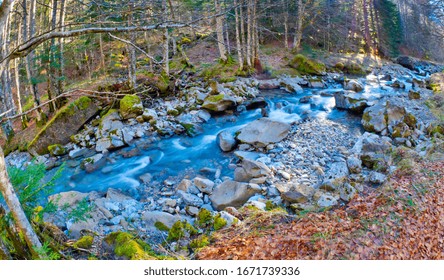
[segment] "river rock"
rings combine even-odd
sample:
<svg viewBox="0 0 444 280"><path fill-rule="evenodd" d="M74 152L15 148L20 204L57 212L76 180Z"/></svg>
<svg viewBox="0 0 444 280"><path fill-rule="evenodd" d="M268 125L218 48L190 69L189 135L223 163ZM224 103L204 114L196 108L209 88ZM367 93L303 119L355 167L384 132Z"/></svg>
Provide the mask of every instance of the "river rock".
<svg viewBox="0 0 444 280"><path fill-rule="evenodd" d="M242 162L241 166L240 166L235 169L234 176L235 180L239 182L249 182L251 179L256 178L265 177L271 174L271 170L263 163L262 162L245 159Z"/></svg>
<svg viewBox="0 0 444 280"><path fill-rule="evenodd" d="M270 144L278 142L284 139L288 134L290 129L290 125L282 122L274 121L268 118L262 118L257 120L250 123L240 130L240 132L237 138L240 142L249 144L253 145L257 147L265 147Z"/></svg>
<svg viewBox="0 0 444 280"><path fill-rule="evenodd" d="M334 95L336 106L339 109L343 109L352 111L358 113L362 113L366 107L367 108L370 104L371 106L373 104L366 98L361 94L357 93L353 91L341 91L339 92L335 92Z"/></svg>
<svg viewBox="0 0 444 280"><path fill-rule="evenodd" d="M195 178L194 179L194 184L202 193L211 194L213 190L213 188L215 184L214 182L208 179L197 177Z"/></svg>
<svg viewBox="0 0 444 280"><path fill-rule="evenodd" d="M73 159L76 158L81 157L89 153L89 149L85 148L76 148L72 150L68 153L69 158Z"/></svg>
<svg viewBox="0 0 444 280"><path fill-rule="evenodd" d="M333 196L329 194L322 194L319 199L318 198L317 205L320 207L331 207L337 205L338 203L337 199Z"/></svg>
<svg viewBox="0 0 444 280"><path fill-rule="evenodd" d="M76 191L67 191L69 192L64 192L57 194L52 195L48 197L48 200L55 204L57 206L61 208L66 206L69 207L73 206L77 204L84 199L88 199L89 197L89 193L83 193Z"/></svg>
<svg viewBox="0 0 444 280"><path fill-rule="evenodd" d="M125 95L120 101L120 114L124 120L125 119L135 118L138 116L143 114L144 112L143 105L141 99L136 95Z"/></svg>
<svg viewBox="0 0 444 280"><path fill-rule="evenodd" d="M224 209L229 206L238 207L242 206L251 197L255 194L261 192L261 189L258 185L239 182L228 180L219 185L214 189L213 193L210 197L210 199L214 208L220 211Z"/></svg>
<svg viewBox="0 0 444 280"><path fill-rule="evenodd" d="M236 139L232 133L226 130L221 132L217 135L217 143L222 151L227 152L231 151L235 148L237 144L237 140Z"/></svg>
<svg viewBox="0 0 444 280"><path fill-rule="evenodd" d="M188 205L198 207L202 206L204 203L202 199L196 195L179 190L180 191L177 191L178 196L183 200L186 205Z"/></svg>
<svg viewBox="0 0 444 280"><path fill-rule="evenodd" d="M344 83L344 89L346 90L350 90L355 92L359 92L363 91L364 87L364 85L358 81L354 79L350 79L352 80L346 80Z"/></svg>
<svg viewBox="0 0 444 280"><path fill-rule="evenodd" d="M184 217L179 215L173 215L165 212L157 211L147 211L149 212L144 212L142 215L142 219L145 223L148 228L152 230L156 229L155 224L156 222L160 222L162 223L169 228L171 228L175 222L179 221L184 219Z"/></svg>
<svg viewBox="0 0 444 280"><path fill-rule="evenodd" d="M262 90L266 90L279 89L280 87L280 81L277 79L270 79L268 80L258 80L258 89Z"/></svg>
<svg viewBox="0 0 444 280"><path fill-rule="evenodd" d="M296 77L297 78L285 77L280 79L280 86L284 88L284 90L285 90L290 93L296 93L298 94L303 93L303 89L302 88L298 83L298 82L300 78Z"/></svg>
<svg viewBox="0 0 444 280"><path fill-rule="evenodd" d="M405 83L397 79L394 79L392 83L390 85L391 87L401 89L405 89L406 87Z"/></svg>
<svg viewBox="0 0 444 280"><path fill-rule="evenodd" d="M357 191L355 188L348 183L345 183L339 187L340 197L343 200L348 202L349 201L356 195Z"/></svg>
<svg viewBox="0 0 444 280"><path fill-rule="evenodd" d="M203 105L202 103L202 108L209 110L210 112L219 113L226 111L226 110L234 108L236 105L236 100L232 97L226 94L220 93L222 94L214 95L210 95L206 98L205 99Z"/></svg>
<svg viewBox="0 0 444 280"><path fill-rule="evenodd" d="M303 194L296 190L293 190L289 191L281 193L281 198L285 201L289 202L290 203L306 203L308 200L308 198Z"/></svg>
<svg viewBox="0 0 444 280"><path fill-rule="evenodd" d="M347 159L347 166L349 170L349 172L355 174L359 174L362 170L362 162L358 157L352 156Z"/></svg>

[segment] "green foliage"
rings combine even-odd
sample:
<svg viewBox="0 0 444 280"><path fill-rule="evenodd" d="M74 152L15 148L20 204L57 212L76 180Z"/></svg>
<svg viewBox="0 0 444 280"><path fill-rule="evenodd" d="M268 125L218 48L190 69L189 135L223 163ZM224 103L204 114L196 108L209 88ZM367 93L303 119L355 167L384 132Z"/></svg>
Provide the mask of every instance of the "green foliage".
<svg viewBox="0 0 444 280"><path fill-rule="evenodd" d="M202 235L198 237L197 238L192 240L189 245L193 249L199 249L209 245L210 243L209 239L207 235Z"/></svg>
<svg viewBox="0 0 444 280"><path fill-rule="evenodd" d="M204 208L201 208L198 213L195 223L197 226L201 228L205 228L209 227L213 224L214 220L214 218L211 212L208 210Z"/></svg>
<svg viewBox="0 0 444 280"><path fill-rule="evenodd" d="M392 57L395 57L399 55L399 48L402 42L403 34L403 30L402 26L400 13L395 3L389 0L380 0L375 2L375 7L379 14L379 16L382 22L381 27L382 31L380 35L382 37L381 41L388 47L388 51L382 50L382 53Z"/></svg>
<svg viewBox="0 0 444 280"><path fill-rule="evenodd" d="M214 219L214 224L213 226L214 230L218 230L221 229L227 225L227 221L223 218L222 218L220 214L217 214L215 218Z"/></svg>
<svg viewBox="0 0 444 280"><path fill-rule="evenodd" d="M20 201L28 217L34 212L34 208L37 207L42 197L46 196L52 192L56 180L60 177L65 165L61 166L51 178L45 180L46 172L45 164L38 164L32 163L25 168L9 167L8 172L11 182L18 195Z"/></svg>
<svg viewBox="0 0 444 280"><path fill-rule="evenodd" d="M86 198L84 198L77 204L75 208L70 211L69 212L67 217L68 219L72 219L74 223L80 221L85 221L92 216L91 215L90 213L93 209L93 207Z"/></svg>
<svg viewBox="0 0 444 280"><path fill-rule="evenodd" d="M60 259L60 255L52 250L50 246L49 242L45 242L42 246L41 248L34 248L34 249L39 256L39 259L42 260L58 260Z"/></svg>

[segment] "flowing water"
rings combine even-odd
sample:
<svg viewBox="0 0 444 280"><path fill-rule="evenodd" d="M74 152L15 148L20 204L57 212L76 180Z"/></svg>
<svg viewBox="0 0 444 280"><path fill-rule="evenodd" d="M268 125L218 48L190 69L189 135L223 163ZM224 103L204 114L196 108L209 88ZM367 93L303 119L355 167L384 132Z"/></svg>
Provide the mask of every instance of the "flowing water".
<svg viewBox="0 0 444 280"><path fill-rule="evenodd" d="M139 155L128 158L123 157L119 151L111 152L104 167L91 173L86 172L78 167L72 168L66 166L61 177L56 181L55 193L72 190L83 192L98 191L105 191L109 188L116 188L128 193L137 198L142 191L139 176L149 173L153 176L152 181L161 182L171 176L176 176L180 177L187 173L194 173L204 168L216 170L220 169L222 175L232 175L233 171L227 168L230 162L235 156L231 153L223 153L219 148L216 142L217 134L225 129L233 133L252 121L261 117L261 109L240 112L235 115L214 117L207 123L203 125L203 133L194 137L189 137L184 135L168 138L164 138L148 145L139 145L147 139L141 139L123 150L130 150L137 146L140 151ZM309 118L325 118L339 122L349 127L350 131L361 129L360 118L345 111L341 111L334 108L335 104L333 93L341 88L323 89L320 95L319 90L311 89L305 89L303 94L291 94L278 90L266 91L260 95L266 99L269 118L282 122L293 123ZM377 98L388 93L392 94L398 91L377 80L375 76L368 76L364 94ZM301 103L300 99L310 95L312 100L308 103Z"/></svg>

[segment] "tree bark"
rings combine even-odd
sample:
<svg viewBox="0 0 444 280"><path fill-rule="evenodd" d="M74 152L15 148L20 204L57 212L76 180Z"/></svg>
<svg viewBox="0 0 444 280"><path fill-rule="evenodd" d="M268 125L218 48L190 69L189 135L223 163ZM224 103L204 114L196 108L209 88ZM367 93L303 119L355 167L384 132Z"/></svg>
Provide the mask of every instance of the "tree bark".
<svg viewBox="0 0 444 280"><path fill-rule="evenodd" d="M242 52L241 37L239 29L239 14L238 9L241 9L241 7L237 7L238 3L237 0L234 0L235 18L235 23L236 41L237 53L238 57L239 69L242 70L243 70L244 61Z"/></svg>
<svg viewBox="0 0 444 280"><path fill-rule="evenodd" d="M289 50L288 37L288 19L289 15L288 10L287 0L282 0L282 6L284 10L284 45L285 49Z"/></svg>
<svg viewBox="0 0 444 280"><path fill-rule="evenodd" d="M7 174L3 151L0 146L0 191L14 219L14 221L21 232L25 241L29 247L34 256L39 256L35 251L36 247L37 248L43 247L41 243L28 220L23 210L16 194L9 180L8 174Z"/></svg>
<svg viewBox="0 0 444 280"><path fill-rule="evenodd" d="M293 49L297 51L300 47L302 38L303 24L304 6L302 0L298 0L297 7L297 19L295 33L293 45Z"/></svg>
<svg viewBox="0 0 444 280"><path fill-rule="evenodd" d="M362 0L363 8L364 28L364 37L366 44L366 48L368 53L371 53L373 49L373 46L370 33L369 23L368 4L367 0Z"/></svg>
<svg viewBox="0 0 444 280"><path fill-rule="evenodd" d="M227 52L225 46L223 28L223 19L221 13L221 9L220 5L219 0L214 0L215 10L216 14L218 15L216 18L216 31L217 43L219 51L220 57L221 62L226 63L227 61Z"/></svg>
<svg viewBox="0 0 444 280"><path fill-rule="evenodd" d="M163 53L164 69L163 69L166 75L169 76L170 69L169 68L169 32L168 28L165 28L163 36ZM162 2L164 14L164 20L165 22L168 18L168 6L166 2L166 0L163 0Z"/></svg>

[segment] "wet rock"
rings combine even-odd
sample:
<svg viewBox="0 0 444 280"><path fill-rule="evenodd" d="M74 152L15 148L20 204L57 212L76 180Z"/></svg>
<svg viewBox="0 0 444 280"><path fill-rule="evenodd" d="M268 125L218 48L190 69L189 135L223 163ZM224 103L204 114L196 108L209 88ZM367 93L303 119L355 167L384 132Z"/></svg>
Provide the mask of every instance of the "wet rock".
<svg viewBox="0 0 444 280"><path fill-rule="evenodd" d="M303 93L303 89L302 88L298 83L300 79L296 77L296 78L285 77L280 79L280 86L284 88L284 90L290 93L296 93L298 94Z"/></svg>
<svg viewBox="0 0 444 280"><path fill-rule="evenodd" d="M356 93L352 91L343 91L341 92L335 92L334 95L336 106L339 109L343 109L358 113L363 113L364 109L374 104L362 95L363 94Z"/></svg>
<svg viewBox="0 0 444 280"><path fill-rule="evenodd" d="M152 174L148 173L144 174L140 176L139 175L139 179L142 183L146 184L149 184L151 181L153 177Z"/></svg>
<svg viewBox="0 0 444 280"><path fill-rule="evenodd" d="M237 142L237 141L233 134L230 132L225 130L225 131L220 132L217 136L217 143L222 151L227 152L231 151L236 148Z"/></svg>
<svg viewBox="0 0 444 280"><path fill-rule="evenodd" d="M395 79L390 85L391 87L401 89L405 89L406 87L405 83L397 79Z"/></svg>
<svg viewBox="0 0 444 280"><path fill-rule="evenodd" d="M350 90L355 92L359 92L363 91L364 87L364 85L358 81L353 79L352 79L344 82L344 89L346 90Z"/></svg>
<svg viewBox="0 0 444 280"><path fill-rule="evenodd" d="M213 190L213 188L215 184L214 182L208 179L197 177L195 178L194 179L194 184L202 193L211 194Z"/></svg>
<svg viewBox="0 0 444 280"><path fill-rule="evenodd" d="M410 100L416 100L421 98L421 96L419 92L418 91L410 90L408 96Z"/></svg>
<svg viewBox="0 0 444 280"><path fill-rule="evenodd" d="M72 150L71 150L68 155L70 156L68 157L72 159L84 156L89 152L89 149L85 148L77 148Z"/></svg>
<svg viewBox="0 0 444 280"><path fill-rule="evenodd" d="M258 89L262 90L266 90L279 89L280 87L280 81L277 79L271 79L269 80L258 80Z"/></svg>
<svg viewBox="0 0 444 280"><path fill-rule="evenodd" d="M95 156L89 157L82 161L81 166L82 167L84 168L86 172L90 173L94 171L103 167L106 163L106 158L102 155L104 154L96 154Z"/></svg>
<svg viewBox="0 0 444 280"><path fill-rule="evenodd" d="M188 192L188 190L192 185L193 187L193 183L192 181L187 179L183 179L179 184L177 188L177 190L179 190L183 191Z"/></svg>
<svg viewBox="0 0 444 280"><path fill-rule="evenodd" d="M248 125L241 129L239 134L237 137L238 140L243 143L247 143L253 145L257 147L265 147L270 144L278 142L285 138L288 134L290 129L290 125L284 123L271 120L267 118L262 118L248 124Z"/></svg>
<svg viewBox="0 0 444 280"><path fill-rule="evenodd" d="M232 181L225 181L214 189L213 193L210 197L213 207L219 211L224 209L229 206L238 207L242 206L250 197L257 193L261 193L261 189L258 185Z"/></svg>

